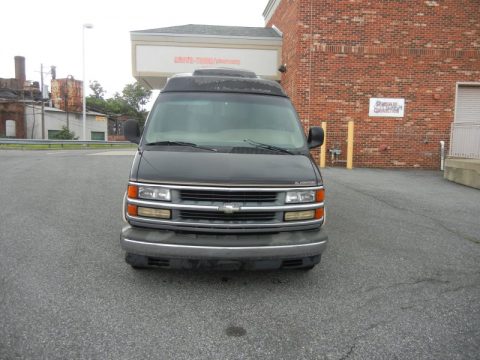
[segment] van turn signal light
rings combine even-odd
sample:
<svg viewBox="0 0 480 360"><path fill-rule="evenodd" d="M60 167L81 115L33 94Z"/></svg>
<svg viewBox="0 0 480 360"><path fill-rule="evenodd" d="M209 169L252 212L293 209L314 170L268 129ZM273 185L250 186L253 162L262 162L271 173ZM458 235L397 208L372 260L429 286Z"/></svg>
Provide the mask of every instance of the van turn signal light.
<svg viewBox="0 0 480 360"><path fill-rule="evenodd" d="M325 190L323 189L321 189L316 191L316 202L324 202L325 196Z"/></svg>
<svg viewBox="0 0 480 360"><path fill-rule="evenodd" d="M135 185L128 185L128 191L127 193L129 198L133 198L136 199L138 196L138 187Z"/></svg>
<svg viewBox="0 0 480 360"><path fill-rule="evenodd" d="M128 215L133 216L137 216L138 213L137 206L132 204L128 204L127 209L127 211Z"/></svg>
<svg viewBox="0 0 480 360"><path fill-rule="evenodd" d="M324 208L319 208L315 210L315 219L320 219L324 217Z"/></svg>

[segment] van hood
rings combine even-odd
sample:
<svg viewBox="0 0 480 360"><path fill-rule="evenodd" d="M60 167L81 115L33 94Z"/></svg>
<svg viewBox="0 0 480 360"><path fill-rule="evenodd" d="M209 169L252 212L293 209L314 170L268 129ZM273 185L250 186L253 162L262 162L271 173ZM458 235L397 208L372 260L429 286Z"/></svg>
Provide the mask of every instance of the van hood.
<svg viewBox="0 0 480 360"><path fill-rule="evenodd" d="M135 177L135 170L132 174L133 181L169 184L203 185L252 186L316 186L318 181L313 165L309 157L302 155L241 154L235 153L154 151L142 151Z"/></svg>

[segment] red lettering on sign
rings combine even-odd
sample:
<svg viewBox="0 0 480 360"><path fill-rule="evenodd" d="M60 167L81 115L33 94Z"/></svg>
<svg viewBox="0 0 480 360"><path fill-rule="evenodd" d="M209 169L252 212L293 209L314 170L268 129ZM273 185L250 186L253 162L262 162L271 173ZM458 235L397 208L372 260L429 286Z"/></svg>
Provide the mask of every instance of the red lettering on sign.
<svg viewBox="0 0 480 360"><path fill-rule="evenodd" d="M216 64L223 64L236 65L240 65L240 60L238 59L232 59L216 58L215 61Z"/></svg>
<svg viewBox="0 0 480 360"><path fill-rule="evenodd" d="M211 65L217 64L228 65L240 65L241 63L240 59L217 58L211 57L195 57L195 58L188 56L174 56L174 63L187 64Z"/></svg>
<svg viewBox="0 0 480 360"><path fill-rule="evenodd" d="M187 57L177 56L174 58L174 62L177 63L188 63L193 64L194 62L192 57Z"/></svg>

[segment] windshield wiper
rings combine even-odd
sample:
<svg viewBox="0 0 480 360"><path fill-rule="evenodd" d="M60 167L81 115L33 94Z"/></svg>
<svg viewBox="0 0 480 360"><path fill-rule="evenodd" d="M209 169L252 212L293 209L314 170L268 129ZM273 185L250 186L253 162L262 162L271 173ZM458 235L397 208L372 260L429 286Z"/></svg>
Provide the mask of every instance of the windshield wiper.
<svg viewBox="0 0 480 360"><path fill-rule="evenodd" d="M296 155L294 153L284 148L275 146L273 145L257 142L253 140L249 139L244 139L244 142L246 142L258 148L262 148L274 151L285 153L292 155Z"/></svg>
<svg viewBox="0 0 480 360"><path fill-rule="evenodd" d="M158 142L153 142L147 143L144 145L151 146L159 145L170 146L185 146L190 147L212 151L216 152L218 150L216 149L204 146L201 146L197 144L188 142L176 141L156 141Z"/></svg>

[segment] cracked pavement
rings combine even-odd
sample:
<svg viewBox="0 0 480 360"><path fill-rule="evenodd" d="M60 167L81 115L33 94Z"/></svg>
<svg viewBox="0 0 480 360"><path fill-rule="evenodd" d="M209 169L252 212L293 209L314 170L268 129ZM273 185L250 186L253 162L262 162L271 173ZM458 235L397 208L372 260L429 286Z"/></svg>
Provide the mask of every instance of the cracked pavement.
<svg viewBox="0 0 480 360"><path fill-rule="evenodd" d="M249 272L175 271L157 270L135 271L125 264L118 240L122 223L120 211L132 156L85 156L92 151L70 151L54 153L39 151L0 151L0 292L0 359L343 359L479 359L480 349L480 191L446 181L439 171L355 169L330 168L323 171L327 194L327 230L331 241L320 265L312 271Z"/></svg>

